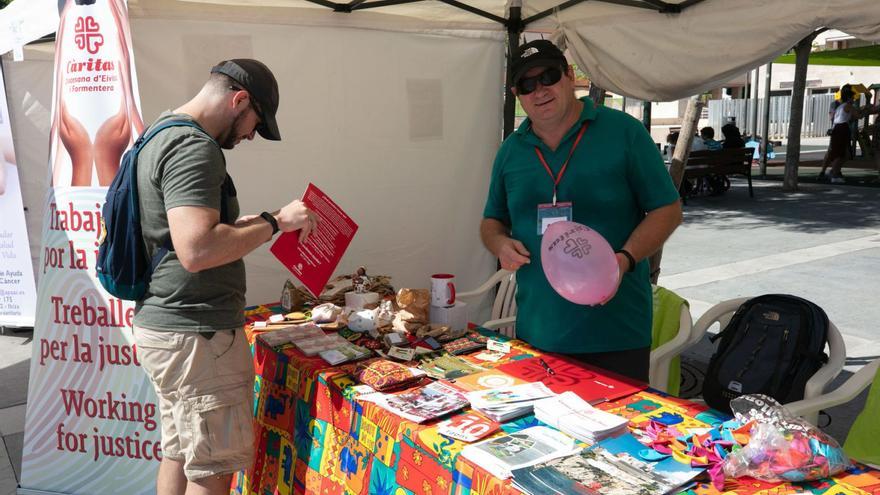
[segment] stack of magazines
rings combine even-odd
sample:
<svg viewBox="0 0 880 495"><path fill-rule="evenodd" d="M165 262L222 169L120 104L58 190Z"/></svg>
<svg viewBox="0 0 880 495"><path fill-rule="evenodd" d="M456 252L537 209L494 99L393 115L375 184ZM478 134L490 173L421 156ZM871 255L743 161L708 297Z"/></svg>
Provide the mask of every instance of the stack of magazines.
<svg viewBox="0 0 880 495"><path fill-rule="evenodd" d="M534 410L537 419L574 437L586 443L593 444L607 437L612 436L626 429L627 419L595 408L581 398L573 392L567 391L557 396L543 399L535 403Z"/></svg>
<svg viewBox="0 0 880 495"><path fill-rule="evenodd" d="M497 422L503 422L531 413L534 405L539 400L556 395L541 382L536 382L471 392L467 394L467 398L473 408L483 413Z"/></svg>
<svg viewBox="0 0 880 495"><path fill-rule="evenodd" d="M551 460L539 465L533 465L512 469L514 487L529 495L659 495L682 492L704 469L679 462L672 457L663 456L658 460L653 456L645 457L644 452L651 449L640 443L630 434L625 434L607 439L573 456Z"/></svg>

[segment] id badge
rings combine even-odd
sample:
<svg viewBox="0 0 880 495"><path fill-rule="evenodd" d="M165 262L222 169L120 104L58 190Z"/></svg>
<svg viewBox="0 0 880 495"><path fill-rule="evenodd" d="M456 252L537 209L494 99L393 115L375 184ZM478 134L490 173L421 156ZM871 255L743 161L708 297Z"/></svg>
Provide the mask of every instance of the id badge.
<svg viewBox="0 0 880 495"><path fill-rule="evenodd" d="M537 235L542 235L551 224L561 221L573 221L572 206L572 202L557 202L555 206L551 203L543 204L539 204L537 208Z"/></svg>

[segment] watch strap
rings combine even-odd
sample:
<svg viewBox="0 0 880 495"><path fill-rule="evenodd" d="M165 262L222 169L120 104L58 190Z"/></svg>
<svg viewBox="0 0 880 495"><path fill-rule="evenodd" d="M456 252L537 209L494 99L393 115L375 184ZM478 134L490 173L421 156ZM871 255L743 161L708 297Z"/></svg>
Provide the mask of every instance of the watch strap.
<svg viewBox="0 0 880 495"><path fill-rule="evenodd" d="M263 211L259 216L265 220L271 225L273 230L272 235L274 235L280 231L277 221L271 213Z"/></svg>
<svg viewBox="0 0 880 495"><path fill-rule="evenodd" d="M614 252L619 253L624 255L627 259L629 263L629 267L627 272L634 272L636 265L636 261L632 254L628 251L624 249L621 249Z"/></svg>

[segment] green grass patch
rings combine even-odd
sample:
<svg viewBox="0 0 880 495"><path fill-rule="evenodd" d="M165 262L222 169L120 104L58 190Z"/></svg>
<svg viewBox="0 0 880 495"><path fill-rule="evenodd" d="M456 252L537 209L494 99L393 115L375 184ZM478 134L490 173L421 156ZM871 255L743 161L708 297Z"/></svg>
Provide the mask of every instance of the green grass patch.
<svg viewBox="0 0 880 495"><path fill-rule="evenodd" d="M811 53L809 59L809 65L816 65L849 66L880 66L880 45L866 46L846 49L815 52ZM788 64L793 64L796 62L794 53L779 56L773 63Z"/></svg>

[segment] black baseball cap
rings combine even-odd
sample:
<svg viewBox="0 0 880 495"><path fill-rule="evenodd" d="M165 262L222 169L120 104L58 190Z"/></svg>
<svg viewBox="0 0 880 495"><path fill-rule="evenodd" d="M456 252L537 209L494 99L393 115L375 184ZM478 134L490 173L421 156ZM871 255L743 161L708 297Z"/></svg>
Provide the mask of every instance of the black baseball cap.
<svg viewBox="0 0 880 495"><path fill-rule="evenodd" d="M257 109L261 122L257 129L258 133L265 139L277 141L281 139L275 115L279 104L279 94L277 82L271 70L264 63L251 59L230 59L219 63L211 69L211 73L218 73L226 75L242 86L257 103Z"/></svg>
<svg viewBox="0 0 880 495"><path fill-rule="evenodd" d="M535 40L528 43L523 44L516 49L512 57L511 66L512 83L515 85L522 76L529 70L535 67L566 67L568 63L563 53L558 47L548 40Z"/></svg>

